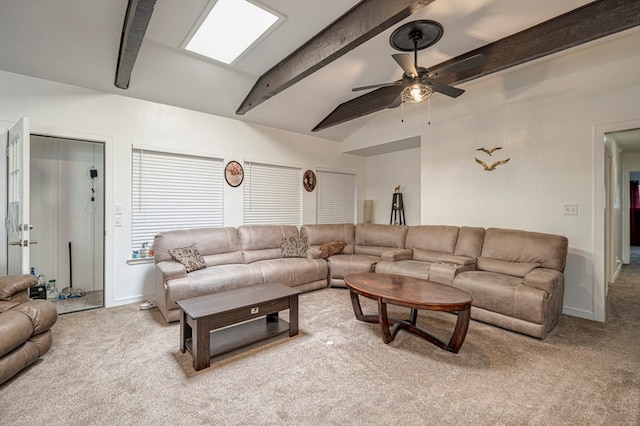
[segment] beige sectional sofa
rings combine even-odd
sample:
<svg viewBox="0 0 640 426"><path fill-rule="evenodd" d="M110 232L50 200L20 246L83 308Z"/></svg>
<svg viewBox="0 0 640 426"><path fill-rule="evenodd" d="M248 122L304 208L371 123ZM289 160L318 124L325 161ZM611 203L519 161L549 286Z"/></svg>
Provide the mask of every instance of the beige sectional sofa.
<svg viewBox="0 0 640 426"><path fill-rule="evenodd" d="M296 227L271 225L170 231L156 235L155 245L157 305L168 322L180 319L176 300L269 282L280 282L304 291L330 286L344 286L344 276L357 272L378 272L412 276L451 285L468 292L474 299L471 312L471 318L543 339L556 324L562 310L564 290L564 269L569 241L563 236L507 229L427 225L414 226L363 224L341 224L333 225L314 224L302 226L299 232ZM195 244L206 262L206 268L187 273L183 265L172 258L169 249ZM306 257L281 257L282 238L303 237L308 247ZM320 246L333 241L340 241L346 244L341 253L322 260Z"/></svg>
<svg viewBox="0 0 640 426"><path fill-rule="evenodd" d="M187 298L270 282L279 282L306 291L327 286L328 265L324 259L302 258L281 258L281 241L283 237L298 236L298 229L294 226L273 226L241 226L237 228L207 228L171 231L158 234L154 242L154 253L156 265L156 304L168 322L179 320L179 309L175 302ZM195 245L207 264L206 268L187 273L185 266L174 260L169 251L173 248L190 246Z"/></svg>

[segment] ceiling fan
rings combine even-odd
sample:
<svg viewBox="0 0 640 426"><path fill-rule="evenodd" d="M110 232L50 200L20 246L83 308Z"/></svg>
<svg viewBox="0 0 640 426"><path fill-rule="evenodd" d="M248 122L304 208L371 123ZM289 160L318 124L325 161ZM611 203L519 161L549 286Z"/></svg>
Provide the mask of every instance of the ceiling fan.
<svg viewBox="0 0 640 426"><path fill-rule="evenodd" d="M393 54L393 58L403 70L403 77L396 81L353 88L352 91L375 90L366 94L341 104L319 124L311 131L316 131L387 108L394 108L399 106L404 102L417 103L428 99L433 92L438 92L454 98L460 96L465 90L437 82L436 79L446 74L456 73L483 65L486 60L485 56L480 54L474 55L434 71L417 66L417 52L434 44L442 37L443 29L439 23L429 20L419 20L402 25L390 35L390 44L394 49L405 52L413 52L413 60L408 53Z"/></svg>

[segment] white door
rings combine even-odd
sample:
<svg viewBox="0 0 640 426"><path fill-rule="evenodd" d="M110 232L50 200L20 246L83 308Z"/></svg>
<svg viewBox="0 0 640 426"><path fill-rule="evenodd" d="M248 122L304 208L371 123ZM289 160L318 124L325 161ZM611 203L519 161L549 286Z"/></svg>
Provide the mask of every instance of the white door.
<svg viewBox="0 0 640 426"><path fill-rule="evenodd" d="M29 254L29 247L31 243L29 236L30 226L30 214L29 210L30 198L29 190L30 186L30 144L29 121L27 117L22 117L8 133L7 148L7 212L6 216L7 238L7 271L9 275L16 274L26 274L30 273Z"/></svg>

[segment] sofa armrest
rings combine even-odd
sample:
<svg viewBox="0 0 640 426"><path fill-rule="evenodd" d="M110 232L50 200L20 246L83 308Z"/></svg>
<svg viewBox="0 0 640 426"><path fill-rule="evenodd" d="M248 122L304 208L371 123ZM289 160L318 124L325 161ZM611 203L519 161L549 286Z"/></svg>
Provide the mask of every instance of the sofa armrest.
<svg viewBox="0 0 640 426"><path fill-rule="evenodd" d="M11 300L14 295L27 290L28 287L33 286L37 284L37 279L35 276L28 274L23 274L21 275L8 275L0 278L0 300Z"/></svg>
<svg viewBox="0 0 640 426"><path fill-rule="evenodd" d="M392 249L394 250L389 250L382 253L381 258L382 261L388 261L392 262L395 261L410 260L413 258L413 254L412 250L408 249Z"/></svg>
<svg viewBox="0 0 640 426"><path fill-rule="evenodd" d="M308 247L307 250L307 258L312 259L318 259L322 258L322 252L317 248Z"/></svg>
<svg viewBox="0 0 640 426"><path fill-rule="evenodd" d="M544 268L535 268L524 277L524 285L545 291L549 293L553 293L553 289L562 283L564 279L563 274L557 270Z"/></svg>
<svg viewBox="0 0 640 426"><path fill-rule="evenodd" d="M430 266L429 277L429 281L435 282L452 286L455 276L462 272L477 269L475 264L460 265L452 263L434 263Z"/></svg>
<svg viewBox="0 0 640 426"><path fill-rule="evenodd" d="M161 274L164 282L175 279L187 277L186 267L182 264L176 261L161 261L156 264L156 267Z"/></svg>

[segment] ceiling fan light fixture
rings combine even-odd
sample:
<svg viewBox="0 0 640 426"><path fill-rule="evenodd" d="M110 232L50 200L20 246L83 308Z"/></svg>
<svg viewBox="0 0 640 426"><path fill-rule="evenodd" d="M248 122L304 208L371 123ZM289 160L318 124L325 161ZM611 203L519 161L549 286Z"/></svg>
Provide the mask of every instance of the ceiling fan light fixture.
<svg viewBox="0 0 640 426"><path fill-rule="evenodd" d="M418 83L405 87L402 92L401 96L403 102L412 103L419 103L424 101L428 99L431 95L433 91L432 91L431 87L425 84Z"/></svg>

